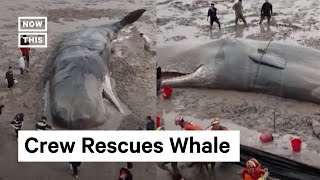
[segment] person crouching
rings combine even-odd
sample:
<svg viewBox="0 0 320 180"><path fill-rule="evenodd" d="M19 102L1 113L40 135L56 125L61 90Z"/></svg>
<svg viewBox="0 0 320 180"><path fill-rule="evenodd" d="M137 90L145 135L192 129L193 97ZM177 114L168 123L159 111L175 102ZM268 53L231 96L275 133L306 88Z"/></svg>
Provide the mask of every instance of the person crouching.
<svg viewBox="0 0 320 180"><path fill-rule="evenodd" d="M44 116L42 116L42 119L36 123L36 130L41 130L54 129L51 125L47 124L47 118Z"/></svg>

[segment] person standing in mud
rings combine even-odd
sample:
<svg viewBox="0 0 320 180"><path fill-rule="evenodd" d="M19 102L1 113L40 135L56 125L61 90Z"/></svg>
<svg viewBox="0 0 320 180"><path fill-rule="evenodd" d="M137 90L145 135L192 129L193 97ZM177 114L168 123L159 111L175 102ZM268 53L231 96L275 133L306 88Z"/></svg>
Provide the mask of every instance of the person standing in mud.
<svg viewBox="0 0 320 180"><path fill-rule="evenodd" d="M261 12L261 18L259 24L261 25L263 20L264 20L266 16L267 18L267 20L269 24L271 19L272 13L272 8L273 10L272 4L267 1L269 0L266 0L264 4L262 5Z"/></svg>
<svg viewBox="0 0 320 180"><path fill-rule="evenodd" d="M10 122L12 123L10 123L12 127L13 127L15 131L16 137L18 140L18 131L21 130L23 124L24 118L24 114L22 113L20 113L15 116L13 121Z"/></svg>
<svg viewBox="0 0 320 180"><path fill-rule="evenodd" d="M147 121L148 121L146 125L146 130L155 130L155 123L153 119L152 120L151 116L147 116Z"/></svg>
<svg viewBox="0 0 320 180"><path fill-rule="evenodd" d="M162 82L161 78L162 72L161 67L160 65L159 67L157 63L157 74L156 73L157 81L157 86L156 84L157 88L157 94L158 96L161 86L161 80Z"/></svg>
<svg viewBox="0 0 320 180"><path fill-rule="evenodd" d="M22 52L22 56L24 56L26 61L26 67L27 67L26 71L29 72L29 60L30 52L30 48L20 48L21 52ZM20 42L22 46L23 45L30 45L30 43L26 40L27 36L26 35L22 35L24 36L22 37Z"/></svg>
<svg viewBox="0 0 320 180"><path fill-rule="evenodd" d="M9 71L7 71L5 76L7 83L7 87L11 90L12 90L12 86L13 87L15 82L13 81L15 80L14 77L13 73L12 68L10 65L8 70Z"/></svg>
<svg viewBox="0 0 320 180"><path fill-rule="evenodd" d="M73 177L77 179L79 178L78 175L78 169L81 165L81 162L69 162L71 168L73 172Z"/></svg>
<svg viewBox="0 0 320 180"><path fill-rule="evenodd" d="M221 25L219 20L217 16L217 10L214 6L214 3L211 3L211 6L208 11L207 18L207 22L210 16L210 32L212 35L212 31L213 23L216 22L218 24L219 28L220 31L221 29Z"/></svg>
<svg viewBox="0 0 320 180"><path fill-rule="evenodd" d="M151 41L149 37L142 33L140 33L140 35L143 39L145 43L144 45L144 49L148 51L150 51Z"/></svg>
<svg viewBox="0 0 320 180"><path fill-rule="evenodd" d="M25 56L21 56L23 57L20 57L19 61L19 65L21 77L24 73L25 67Z"/></svg>
<svg viewBox="0 0 320 180"><path fill-rule="evenodd" d="M238 2L234 4L233 9L235 12L235 25L239 24L238 23L238 20L241 19L247 27L247 23L244 17L243 12L242 0L239 0Z"/></svg>

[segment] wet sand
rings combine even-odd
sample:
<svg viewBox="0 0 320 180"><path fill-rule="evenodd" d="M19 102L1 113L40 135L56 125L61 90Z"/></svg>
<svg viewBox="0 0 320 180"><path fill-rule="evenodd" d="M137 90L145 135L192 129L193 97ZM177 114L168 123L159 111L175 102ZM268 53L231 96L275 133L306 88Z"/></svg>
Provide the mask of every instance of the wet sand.
<svg viewBox="0 0 320 180"><path fill-rule="evenodd" d="M157 20L158 28L157 43L160 45L167 45L173 42L183 42L191 39L197 43L219 38L230 37L245 38L261 40L284 40L288 42L296 43L320 49L320 45L318 32L320 28L320 25L316 19L320 14L319 8L320 2L316 0L310 0L306 1L300 0L290 0L270 1L273 5L273 10L274 14L272 18L270 26L268 27L265 19L261 27L258 25L260 19L259 14L261 6L266 1L262 0L247 0L242 3L244 8L244 15L249 25L246 29L240 21L239 26L235 29L234 20L234 11L231 9L236 0L214 1L218 10L217 15L221 23L221 31L218 30L218 24L213 24L213 35L210 37L209 28L209 23L206 19L208 8L210 5L211 1L197 0L157 0Z"/></svg>
<svg viewBox="0 0 320 180"><path fill-rule="evenodd" d="M161 117L166 129L176 130L181 129L174 125L174 118L180 115L184 115L186 120L195 122L204 128L208 127L212 118L217 117L221 118L222 124L232 129L241 131L241 143L245 144L319 167L320 153L320 140L313 135L311 122L313 119L320 120L319 116L313 115L320 110L317 104L299 101L261 94L232 91L183 88L175 88L170 100L164 100L158 96L157 111ZM233 1L215 1L219 19L222 25L222 30L218 31L218 25L214 23L212 36L209 32L209 23L205 20L210 1L192 0L183 1L176 0L158 1L157 10L157 17L158 31L157 42L159 46L177 45L177 51L179 44L189 44L190 48L217 38L244 38L260 40L278 40L320 49L320 42L318 32L320 26L315 20L319 12L319 1L311 0L307 2L290 0L272 1L274 9L274 16L269 27L265 20L260 28L259 24L259 11L264 0L255 1L249 0L243 2L245 16L250 27L244 27L240 21L238 27L234 27L234 13L232 9ZM288 140L293 137L299 137L303 140L302 152L298 155L293 153ZM272 144L264 145L260 143L259 138L260 132L269 131L273 132L276 139ZM228 167L230 173L225 174L222 179L240 179L240 169L236 167ZM181 171L186 178L194 180L199 178L198 174L189 169ZM274 126L274 114L276 121Z"/></svg>
<svg viewBox="0 0 320 180"><path fill-rule="evenodd" d="M31 180L41 179L64 180L72 178L68 163L17 163L17 144L13 130L9 124L17 113L25 113L25 121L22 129L33 129L36 122L44 112L44 87L41 86L44 67L56 43L63 33L116 21L125 16L128 12L141 8L146 8L147 12L134 24L123 29L114 43L116 53L112 55L110 67L112 77L115 81L115 90L120 100L131 112L123 118L108 120L107 123L94 129L136 129L140 126L144 126L146 115L155 116L155 82L155 59L154 54L147 52L143 49L143 41L139 36L140 31L146 34L155 42L155 38L152 33L155 28L155 15L154 2L150 0L122 1L102 1L96 0L66 1L60 0L56 1L50 0L39 1L33 0L19 1L5 0L0 8L0 59L0 78L4 80L0 82L0 103L6 104L0 119L0 163L1 167L0 180L20 179ZM19 76L18 60L21 54L17 46L17 38L18 32L17 24L18 16L48 16L48 49L31 49L31 72L22 77ZM83 163L80 170L80 179L117 179L119 169L126 163ZM153 163L135 163L132 172L137 179L149 179L155 177L155 169ZM12 66L18 83L13 90L13 95L8 92L4 79L8 66Z"/></svg>

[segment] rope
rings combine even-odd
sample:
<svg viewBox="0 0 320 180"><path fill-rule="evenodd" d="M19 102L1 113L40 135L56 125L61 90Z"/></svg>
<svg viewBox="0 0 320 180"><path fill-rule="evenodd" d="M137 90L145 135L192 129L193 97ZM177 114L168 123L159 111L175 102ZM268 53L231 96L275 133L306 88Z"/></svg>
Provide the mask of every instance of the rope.
<svg viewBox="0 0 320 180"><path fill-rule="evenodd" d="M263 52L259 61L259 65L255 76L254 82L254 86L255 86L257 77L260 69L262 59L265 54L266 54L269 47L272 41L273 40L270 40L267 46L267 47Z"/></svg>

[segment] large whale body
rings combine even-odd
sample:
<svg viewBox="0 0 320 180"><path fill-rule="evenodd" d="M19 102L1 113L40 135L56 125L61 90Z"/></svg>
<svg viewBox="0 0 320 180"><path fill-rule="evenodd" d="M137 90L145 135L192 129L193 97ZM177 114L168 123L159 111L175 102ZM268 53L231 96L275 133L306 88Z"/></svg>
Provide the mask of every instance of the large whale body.
<svg viewBox="0 0 320 180"><path fill-rule="evenodd" d="M113 88L108 67L108 61L110 57L112 46L111 41L116 39L118 32L125 26L134 22L140 18L145 11L143 8L130 13L120 21L115 23L85 29L67 34L64 38L58 45L53 56L51 72L49 76L49 96L51 117L54 123L64 128L73 129L85 129L95 127L102 124L106 121L106 104L103 99L109 100L109 106L124 114L124 110L119 100L115 94Z"/></svg>
<svg viewBox="0 0 320 180"><path fill-rule="evenodd" d="M162 81L162 86L182 87L191 87L225 89L244 91L252 91L311 102L320 103L320 51L315 49L273 41L268 42L242 39L219 39L212 42L169 56L169 48L162 48L158 49L159 64L161 65L164 72L179 73L181 76L166 79ZM162 59L162 54L167 57Z"/></svg>

